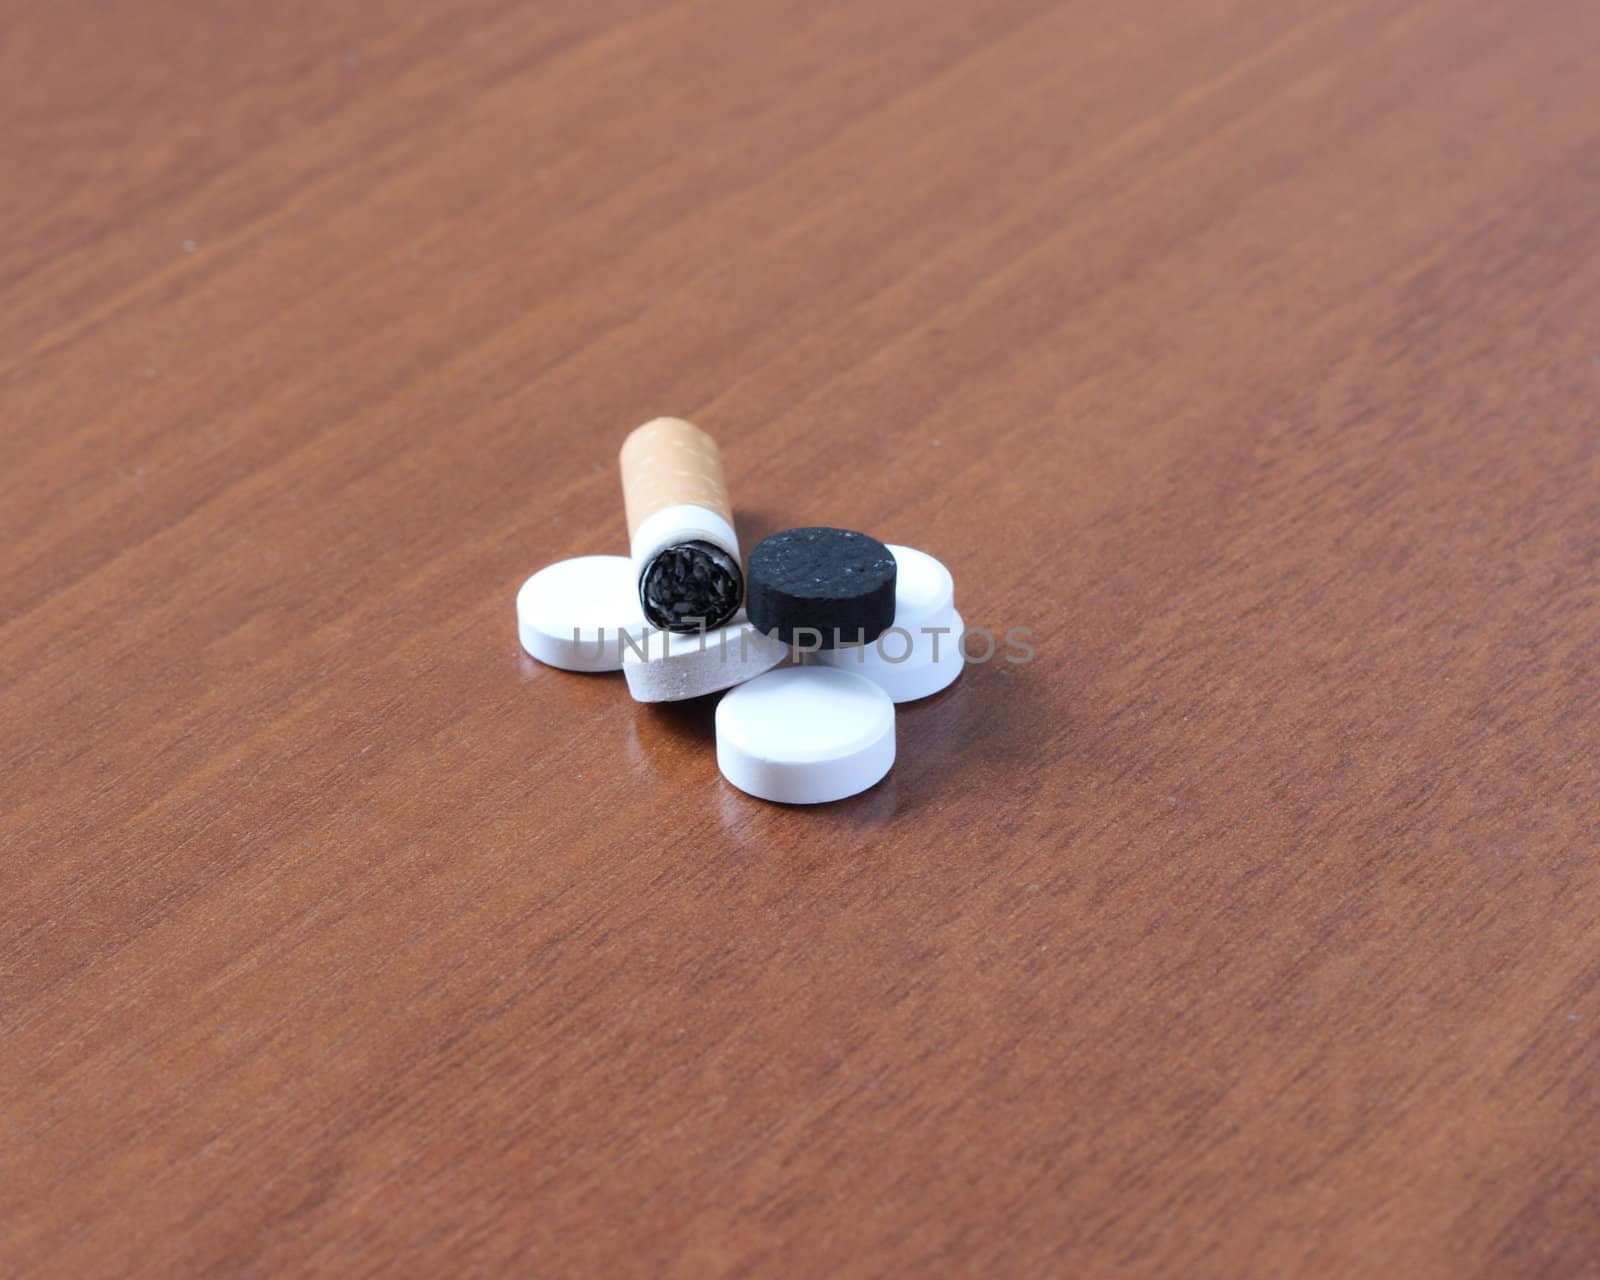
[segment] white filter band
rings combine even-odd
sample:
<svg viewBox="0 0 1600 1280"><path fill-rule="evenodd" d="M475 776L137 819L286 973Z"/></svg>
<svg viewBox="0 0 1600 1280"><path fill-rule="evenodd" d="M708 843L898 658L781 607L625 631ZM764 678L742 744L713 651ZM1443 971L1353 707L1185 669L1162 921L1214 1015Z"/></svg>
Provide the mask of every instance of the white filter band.
<svg viewBox="0 0 1600 1280"><path fill-rule="evenodd" d="M631 538L631 554L636 577L641 576L654 558L666 548L694 541L707 542L720 548L736 562L740 562L740 551L736 534L731 524L718 513L706 507L692 504L677 504L660 509L644 519Z"/></svg>

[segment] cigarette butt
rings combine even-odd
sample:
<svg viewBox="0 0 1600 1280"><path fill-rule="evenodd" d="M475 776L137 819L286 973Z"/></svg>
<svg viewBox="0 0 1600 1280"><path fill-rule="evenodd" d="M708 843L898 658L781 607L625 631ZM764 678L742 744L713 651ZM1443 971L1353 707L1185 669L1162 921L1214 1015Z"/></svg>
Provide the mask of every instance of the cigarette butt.
<svg viewBox="0 0 1600 1280"><path fill-rule="evenodd" d="M641 604L647 621L661 629L680 632L720 626L733 616L743 601L744 582L737 537L717 443L705 432L686 420L660 417L632 431L621 446L620 461L632 556L639 579Z"/></svg>

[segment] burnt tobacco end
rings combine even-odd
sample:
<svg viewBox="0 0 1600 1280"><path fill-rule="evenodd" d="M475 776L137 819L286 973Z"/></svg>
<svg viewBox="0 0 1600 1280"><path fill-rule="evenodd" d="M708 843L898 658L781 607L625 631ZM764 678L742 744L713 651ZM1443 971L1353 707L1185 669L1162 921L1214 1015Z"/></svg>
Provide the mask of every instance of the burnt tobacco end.
<svg viewBox="0 0 1600 1280"><path fill-rule="evenodd" d="M743 578L737 561L717 546L699 540L666 548L655 556L640 579L640 603L647 621L659 629L676 632L689 632L720 627L738 611L743 593Z"/></svg>

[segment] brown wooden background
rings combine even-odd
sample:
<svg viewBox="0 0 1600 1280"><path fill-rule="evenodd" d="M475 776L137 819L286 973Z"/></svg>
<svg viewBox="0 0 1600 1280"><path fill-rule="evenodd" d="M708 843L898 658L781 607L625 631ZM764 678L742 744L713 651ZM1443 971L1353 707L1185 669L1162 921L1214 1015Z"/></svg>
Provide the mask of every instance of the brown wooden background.
<svg viewBox="0 0 1600 1280"><path fill-rule="evenodd" d="M1580 1276L1600 1273L1600 11L1591 0L1007 0L979 5L844 0L8 2L0 24L0 1271L3 1275ZM721 783L706 708L638 709L619 680L545 671L519 655L511 602L522 577L550 560L624 545L615 450L627 428L662 412L690 416L720 436L747 539L793 523L840 523L931 550L951 564L969 624L1034 628L1037 661L972 667L947 695L901 710L899 765L871 794L811 812L763 806Z"/></svg>

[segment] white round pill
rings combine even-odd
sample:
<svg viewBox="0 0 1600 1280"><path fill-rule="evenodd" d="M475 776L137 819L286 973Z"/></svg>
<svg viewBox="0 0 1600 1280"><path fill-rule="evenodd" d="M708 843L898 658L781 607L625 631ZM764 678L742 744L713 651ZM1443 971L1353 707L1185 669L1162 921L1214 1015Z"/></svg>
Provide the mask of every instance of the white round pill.
<svg viewBox="0 0 1600 1280"><path fill-rule="evenodd" d="M960 642L965 624L954 606L953 578L946 567L934 557L910 547L887 544L897 563L895 620L890 629L871 643L805 654L805 664L840 669L859 674L881 686L897 704L927 697L951 685L966 665Z"/></svg>
<svg viewBox="0 0 1600 1280"><path fill-rule="evenodd" d="M731 690L719 703L715 717L718 765L728 781L743 791L766 800L792 804L813 804L839 800L870 788L888 773L895 759L895 710L889 695L875 683L852 672L819 666L791 666L772 671Z"/></svg>
<svg viewBox="0 0 1600 1280"><path fill-rule="evenodd" d="M897 563L895 624L906 627L919 626L930 619L944 615L954 608L954 588L952 575L943 563L927 553L905 546L886 544Z"/></svg>
<svg viewBox="0 0 1600 1280"><path fill-rule="evenodd" d="M516 595L519 635L524 650L543 663L566 670L592 672L619 670L622 664L623 632L630 633L636 641L646 628L638 596L638 584L631 560L623 556L593 555L559 561L531 575Z"/></svg>
<svg viewBox="0 0 1600 1280"><path fill-rule="evenodd" d="M884 690L896 704L928 697L950 686L963 672L966 660L960 644L965 625L959 613L953 610L915 629L892 629L871 644L805 655L805 663L821 668L839 669L864 676Z"/></svg>
<svg viewBox="0 0 1600 1280"><path fill-rule="evenodd" d="M725 690L767 672L790 656L789 646L760 632L748 621L742 608L726 626L705 632L672 633L647 627L637 649L625 646L622 668L632 696L640 702L679 701Z"/></svg>

